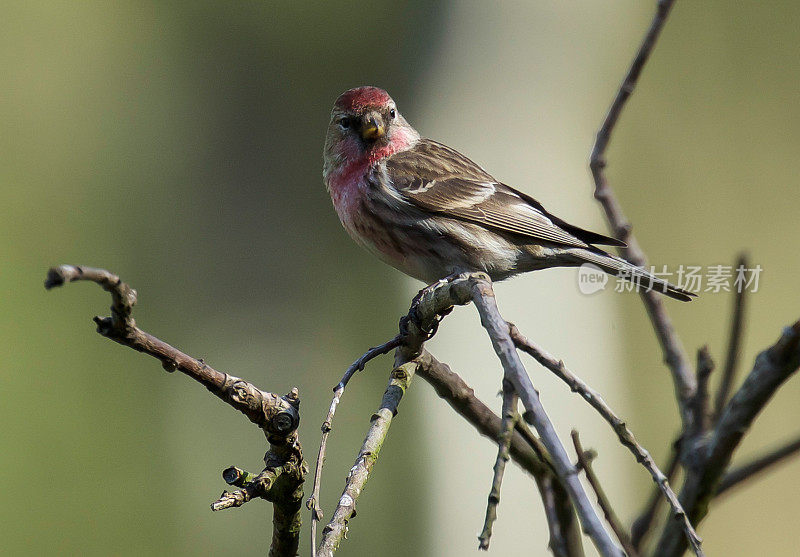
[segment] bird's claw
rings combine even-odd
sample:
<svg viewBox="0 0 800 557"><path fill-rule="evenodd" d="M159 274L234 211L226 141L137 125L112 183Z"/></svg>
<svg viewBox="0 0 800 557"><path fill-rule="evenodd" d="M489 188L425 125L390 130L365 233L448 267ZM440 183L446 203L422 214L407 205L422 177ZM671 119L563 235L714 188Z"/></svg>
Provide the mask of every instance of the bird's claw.
<svg viewBox="0 0 800 557"><path fill-rule="evenodd" d="M408 322L412 321L425 336L424 340L428 340L434 336L442 319L452 311L452 307L448 308L435 316L433 322L427 327L423 324L423 320L420 314L419 305L424 297L430 294L440 287L457 279L461 276L459 273L454 273L427 286L419 291L412 301L411 307L409 313L400 320L400 331L403 336L408 335Z"/></svg>

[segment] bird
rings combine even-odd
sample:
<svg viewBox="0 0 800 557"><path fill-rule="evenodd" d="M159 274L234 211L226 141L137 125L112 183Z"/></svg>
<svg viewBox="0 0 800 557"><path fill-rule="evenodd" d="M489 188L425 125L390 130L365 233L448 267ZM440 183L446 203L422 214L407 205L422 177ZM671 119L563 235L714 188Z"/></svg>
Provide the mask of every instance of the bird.
<svg viewBox="0 0 800 557"><path fill-rule="evenodd" d="M354 241L382 260L405 274L429 284L466 272L484 272L495 282L523 273L554 267L572 267L591 264L608 274L622 277L642 288L652 289L677 300L690 301L695 294L672 284L597 246L626 246L625 242L572 225L550 213L534 198L496 179L480 166L456 150L436 141L422 137L404 118L387 92L375 86L363 86L344 91L334 102L326 135L323 157L323 179L341 223Z"/></svg>

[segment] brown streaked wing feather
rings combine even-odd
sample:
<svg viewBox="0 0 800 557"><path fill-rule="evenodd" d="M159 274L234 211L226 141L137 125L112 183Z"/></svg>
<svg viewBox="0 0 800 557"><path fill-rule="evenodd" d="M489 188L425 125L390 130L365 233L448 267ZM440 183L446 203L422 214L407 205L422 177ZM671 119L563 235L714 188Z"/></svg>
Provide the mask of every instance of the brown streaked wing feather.
<svg viewBox="0 0 800 557"><path fill-rule="evenodd" d="M422 140L413 148L390 157L387 162L387 170L395 188L409 201L423 209L479 224L488 228L523 236L538 241L546 241L576 247L588 247L587 243L556 224L537 202L509 187L496 181L483 169L456 151L430 140Z"/></svg>
<svg viewBox="0 0 800 557"><path fill-rule="evenodd" d="M449 178L459 178L478 181L495 181L491 175L478 165L460 153L445 145L428 139L420 139L412 149L395 154L388 160L388 164L397 174L412 177L420 178L425 181L436 180L443 180Z"/></svg>
<svg viewBox="0 0 800 557"><path fill-rule="evenodd" d="M509 187L512 190L520 197L543 213L555 224L586 243L622 247L628 247L624 241L598 233L584 229L566 222L550 213L536 200L530 196L524 193Z"/></svg>

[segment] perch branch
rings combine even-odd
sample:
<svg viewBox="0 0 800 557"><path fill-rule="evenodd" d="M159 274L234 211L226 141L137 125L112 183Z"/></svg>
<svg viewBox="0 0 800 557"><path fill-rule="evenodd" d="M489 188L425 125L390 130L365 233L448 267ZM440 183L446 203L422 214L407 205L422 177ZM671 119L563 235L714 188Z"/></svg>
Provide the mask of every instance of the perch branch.
<svg viewBox="0 0 800 557"><path fill-rule="evenodd" d="M216 510L240 506L253 498L260 497L273 502L273 537L270 553L272 557L295 556L298 546L302 487L307 470L296 431L299 421L299 396L296 388L284 396L262 391L249 382L214 369L201 360L192 357L138 328L132 316L132 311L137 299L136 291L114 274L102 269L79 266L63 265L49 269L45 285L48 290L75 281L83 280L96 283L112 295L111 317L94 317L98 334L158 359L166 371L180 371L202 384L216 396L246 416L263 431L271 447L265 456L265 470L233 493L224 493L211 507Z"/></svg>
<svg viewBox="0 0 800 557"><path fill-rule="evenodd" d="M418 365L417 359L421 356L423 343L434 334L441 317L450 312L454 304L466 304L469 300L468 294L462 285L461 289L452 285L461 283L449 281L442 281L422 290L415 298L408 315L401 320L400 327L402 341L395 352L395 367L380 408L373 416L372 424L353 468L348 476L345 488L329 523L323 530L321 541L317 550L317 555L328 557L334 553L346 533L347 523L355 513L355 503L368 478L399 402Z"/></svg>
<svg viewBox="0 0 800 557"><path fill-rule="evenodd" d="M482 531L479 537L479 549L488 550L492 533L492 528L497 516L497 507L500 501L501 487L506 464L510 457L510 446L512 437L518 417L516 409L518 401L518 397L510 383L504 379L503 384L502 426L500 434L497 439L498 445L497 455L493 469L493 478L487 504L486 514Z"/></svg>
<svg viewBox="0 0 800 557"><path fill-rule="evenodd" d="M404 341L398 349L396 355L396 363L417 358L421 363L420 369L426 369L426 361L435 361L432 357L428 360L421 345L434 333L441 318L449 312L454 305L466 305L472 300L474 275L465 274L422 290L417 297L408 316L401 320L401 331L405 331ZM567 480L550 472L545 475L534 475L543 498L550 532L550 546L556 555L583 555L580 537L577 531L574 513L566 484ZM460 413L468 408L473 409L482 404L473 397L466 397L470 404L456 405L453 401L449 403ZM457 376L444 366L447 373L440 374L448 381ZM492 433L492 438L496 439L499 432L500 420L496 417L496 433ZM511 453L513 459L516 444L512 439ZM442 371L442 365L429 367L433 370ZM441 386L433 385L439 393ZM524 428L518 427L518 431L525 432ZM472 422L480 431L480 426ZM472 414L473 419L478 417Z"/></svg>
<svg viewBox="0 0 800 557"><path fill-rule="evenodd" d="M414 301L408 315L401 320L401 342L396 351L395 358L396 368L412 361L420 368L427 355L423 349L423 343L433 335L440 320L456 305L465 305L473 300L478 308L482 323L487 330L506 373L526 408L525 419L533 423L550 455L550 464L557 472L558 478L576 507L584 529L603 555L620 555L621 551L613 541L594 510L570 460L539 400L538 395L522 365L510 335L508 325L499 314L488 277L482 273L461 275L438 283L421 291ZM332 554L344 534L347 520L351 517L355 502L343 496L345 504L341 501L325 531L317 553L324 555ZM358 477L358 481L366 481L369 472ZM560 539L551 535L551 540L557 543ZM538 484L546 496L543 484ZM551 523L551 534L555 531ZM348 495L347 486L344 495Z"/></svg>
<svg viewBox="0 0 800 557"><path fill-rule="evenodd" d="M321 444L312 496L307 503L312 515L312 543L316 542L316 523L323 515L318 503L324 460L325 448L333 417L340 398L350 377L371 359L396 347L395 370L415 359L421 352L423 343L434 334L441 316L451 311L454 303L466 303L466 301L451 299L450 282L444 281L422 290L415 298L408 315L401 320L401 331L398 336L376 348L370 349L350 366L334 391L334 396L323 427L323 440ZM350 517L340 500L334 515L324 530L322 539L318 547L314 545L312 556L319 554L332 554L337 548L346 529L346 522ZM366 483L369 471L357 479ZM355 511L354 502L351 511Z"/></svg>
<svg viewBox="0 0 800 557"><path fill-rule="evenodd" d="M592 467L591 462L596 455L591 451L584 451L577 430L572 430L571 434L579 465L584 472L589 483L592 487L597 497L598 504L603 512L606 520L614 532L620 542L628 557L637 557L638 553L632 544L629 536L610 503L600 482Z"/></svg>
<svg viewBox="0 0 800 557"><path fill-rule="evenodd" d="M647 258L631 231L631 227L614 193L608 184L604 171L607 164L605 154L613 131L623 109L634 90L643 69L665 24L675 0L659 0L653 20L625 77L598 133L590 158L590 167L595 184L594 196L602 205L607 220L615 237L627 243L627 248L621 249L621 254L633 264L642 267L646 266ZM671 321L664 307L662 298L655 290L639 289L642 298L673 379L681 416L685 426L689 425L691 418L688 406L696 388L696 382L687 356Z"/></svg>
<svg viewBox="0 0 800 557"><path fill-rule="evenodd" d="M415 362L418 372L457 412L468 420L480 433L496 442L501 428L501 419L473 395L472 389L455 373L424 350L423 344L434 334L441 318L452 310L454 305L467 305L471 300L469 277L465 275L448 281L442 281L422 290L415 298L408 314L401 319L400 327L402 341L395 354L395 366L399 367L408 362ZM582 541L572 505L561 481L556 477L540 442L521 424L517 424L517 430L513 434L510 449L510 457L531 474L536 481L543 498L551 536L550 546L557 557L579 557L583 555Z"/></svg>

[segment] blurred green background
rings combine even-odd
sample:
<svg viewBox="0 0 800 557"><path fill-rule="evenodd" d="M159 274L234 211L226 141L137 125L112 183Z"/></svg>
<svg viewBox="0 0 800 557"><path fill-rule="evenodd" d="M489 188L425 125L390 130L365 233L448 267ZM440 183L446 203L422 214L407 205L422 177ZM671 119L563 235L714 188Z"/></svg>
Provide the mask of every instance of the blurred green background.
<svg viewBox="0 0 800 557"><path fill-rule="evenodd" d="M347 365L365 349L392 336L413 292L420 286L360 251L341 229L321 180L321 152L330 106L341 90L368 83L389 89L405 115L423 134L450 143L567 219L602 231L586 163L593 136L652 14L652 2L617 0L610 2L347 2L191 2L0 2L0 351L4 367L0 377L0 473L2 552L12 555L70 554L131 555L263 555L270 536L270 506L259 502L214 515L207 506L225 488L219 472L231 464L258 471L265 448L260 431L184 376L164 374L156 362L95 335L91 316L107 312L108 296L94 285L78 284L46 294L41 285L48 267L61 262L101 266L118 273L140 292L136 318L144 329L228 372L277 393L298 386L302 401L301 441L312 464L331 388ZM795 2L737 3L679 2L611 144L609 176L653 264L730 265L742 248L764 269L760 290L750 298L744 365L800 314L796 293L800 156L800 8ZM490 481L493 451L420 382L405 400L340 555L472 555ZM580 295L573 270L551 270L498 286L498 299L508 318L575 369L623 413L641 441L662 461L677 424L672 387L638 297L629 294ZM795 555L799 463L791 462L715 504L701 529L709 555ZM601 454L596 465L623 517L631 518L650 489L648 477L581 401L533 365L529 367L564 439L572 426ZM338 412L322 493L329 515L385 383L389 358L377 361L351 385ZM496 408L500 372L471 307L449 317L431 347ZM514 467L507 480L491 550L494 555L547 554L540 504L531 483ZM731 295L709 293L693 304L667 303L689 351L707 342L721 364ZM788 383L755 426L736 457L754 455L797 434L800 386Z"/></svg>

